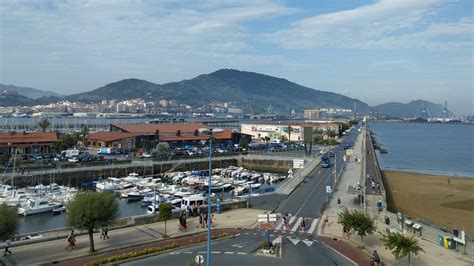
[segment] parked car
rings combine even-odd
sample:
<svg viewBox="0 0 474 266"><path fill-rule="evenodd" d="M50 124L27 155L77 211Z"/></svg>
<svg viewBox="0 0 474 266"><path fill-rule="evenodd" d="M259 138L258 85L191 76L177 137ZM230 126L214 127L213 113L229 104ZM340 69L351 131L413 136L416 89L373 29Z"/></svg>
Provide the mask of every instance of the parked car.
<svg viewBox="0 0 474 266"><path fill-rule="evenodd" d="M27 236L23 238L21 239L23 240L30 240L39 239L43 237L41 234L32 234Z"/></svg>
<svg viewBox="0 0 474 266"><path fill-rule="evenodd" d="M68 161L68 162L73 163L77 163L81 161L76 157L71 157L73 158L69 158Z"/></svg>

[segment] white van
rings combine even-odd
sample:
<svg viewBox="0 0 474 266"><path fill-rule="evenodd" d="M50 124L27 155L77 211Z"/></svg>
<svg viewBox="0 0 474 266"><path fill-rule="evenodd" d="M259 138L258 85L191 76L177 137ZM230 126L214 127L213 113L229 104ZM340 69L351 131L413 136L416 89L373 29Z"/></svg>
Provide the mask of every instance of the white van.
<svg viewBox="0 0 474 266"><path fill-rule="evenodd" d="M207 198L202 195L198 194L197 194L186 197L183 197L181 201L181 208L184 209L191 209L189 208L193 205L196 206L205 204L207 199Z"/></svg>

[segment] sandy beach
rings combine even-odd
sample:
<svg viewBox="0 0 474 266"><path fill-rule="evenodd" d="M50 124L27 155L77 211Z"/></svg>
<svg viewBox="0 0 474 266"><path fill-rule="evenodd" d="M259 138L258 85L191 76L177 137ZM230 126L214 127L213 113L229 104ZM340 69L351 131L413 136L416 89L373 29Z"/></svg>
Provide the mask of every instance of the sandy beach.
<svg viewBox="0 0 474 266"><path fill-rule="evenodd" d="M451 184L448 184L448 177L405 172L387 171L383 172L385 186L387 193L387 205L390 211L395 212L399 211L413 218L418 218L438 225L447 229L464 229L469 235L474 235L474 179L470 178L456 177L451 177Z"/></svg>

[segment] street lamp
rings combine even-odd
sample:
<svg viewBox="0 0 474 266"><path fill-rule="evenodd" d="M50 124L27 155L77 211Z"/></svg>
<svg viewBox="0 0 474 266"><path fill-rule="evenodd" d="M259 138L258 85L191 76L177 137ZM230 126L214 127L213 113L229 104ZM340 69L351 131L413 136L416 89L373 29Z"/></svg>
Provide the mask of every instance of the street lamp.
<svg viewBox="0 0 474 266"><path fill-rule="evenodd" d="M209 135L209 165L208 188L208 197L207 202L208 200L207 229L207 248L206 265L209 266L211 265L211 260L210 262L211 256L211 187L212 179L211 181L212 173L212 138L213 134L220 133L224 131L223 129L217 128L202 128L197 130L199 133L205 135Z"/></svg>

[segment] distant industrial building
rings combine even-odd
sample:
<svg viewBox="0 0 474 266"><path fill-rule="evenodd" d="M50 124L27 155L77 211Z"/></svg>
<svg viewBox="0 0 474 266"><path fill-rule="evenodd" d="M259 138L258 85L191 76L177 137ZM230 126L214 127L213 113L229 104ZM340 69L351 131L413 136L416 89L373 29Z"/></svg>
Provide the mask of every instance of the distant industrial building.
<svg viewBox="0 0 474 266"><path fill-rule="evenodd" d="M321 111L318 109L313 109L309 110L304 110L304 118L309 119L317 119L321 118Z"/></svg>

